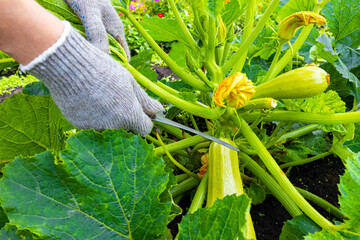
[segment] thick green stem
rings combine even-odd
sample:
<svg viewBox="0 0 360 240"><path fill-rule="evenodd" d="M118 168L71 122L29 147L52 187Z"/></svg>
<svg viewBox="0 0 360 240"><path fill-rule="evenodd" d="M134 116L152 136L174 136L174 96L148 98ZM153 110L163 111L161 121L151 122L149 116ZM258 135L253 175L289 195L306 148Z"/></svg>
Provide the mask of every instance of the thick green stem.
<svg viewBox="0 0 360 240"><path fill-rule="evenodd" d="M286 209L292 217L298 216L304 214L283 190L280 186L265 170L246 154L240 152L239 155L241 163L248 169L269 189L273 196L277 198Z"/></svg>
<svg viewBox="0 0 360 240"><path fill-rule="evenodd" d="M206 34L200 21L198 13L196 9L195 9L191 6L193 11L194 17L194 23L195 27L197 30L200 36L200 38L203 42L205 39L205 34ZM191 4L192 6L192 3Z"/></svg>
<svg viewBox="0 0 360 240"><path fill-rule="evenodd" d="M147 32L137 21L132 15L131 13L123 8L117 7L115 7L116 9L121 11L132 23L137 29L139 32L145 39L154 50L161 58L170 68L175 74L185 82L197 89L204 91L211 91L211 89L202 81L187 73L184 69L177 65L175 61L170 58L160 47L151 37Z"/></svg>
<svg viewBox="0 0 360 240"><path fill-rule="evenodd" d="M168 1L173 12L175 16L175 18L182 32L185 37L186 42L188 43L190 47L195 53L199 52L199 48L196 43L192 36L185 25L182 19L174 2L174 0L168 0Z"/></svg>
<svg viewBox="0 0 360 240"><path fill-rule="evenodd" d="M189 178L190 177L186 174L179 174L175 176L178 184L183 181Z"/></svg>
<svg viewBox="0 0 360 240"><path fill-rule="evenodd" d="M360 122L360 112L351 112L341 113L329 114L309 113L305 112L285 111L275 111L263 117L263 120L268 121L287 121L300 122L312 124L340 124L353 123ZM248 122L254 122L259 116L263 116L261 113L248 113L250 114L245 114L239 115L242 117Z"/></svg>
<svg viewBox="0 0 360 240"><path fill-rule="evenodd" d="M317 124L311 124L294 130L287 133L283 135L277 140L275 144L278 143L279 143L285 140L298 138L302 136L306 135L318 129L319 127L319 125Z"/></svg>
<svg viewBox="0 0 360 240"><path fill-rule="evenodd" d="M289 167L291 167L301 165L312 162L317 160L322 159L325 157L330 155L334 153L333 152L331 149L330 151L317 155L316 156L301 160L292 162L290 162L280 165L280 168L283 169Z"/></svg>
<svg viewBox="0 0 360 240"><path fill-rule="evenodd" d="M300 34L292 46L292 51L290 48L283 56L274 67L270 75L269 75L268 79L271 79L278 75L286 66L289 62L291 62L293 57L299 50L303 44L305 42L313 27L313 24L311 24L305 27L304 27ZM313 10L313 12L318 13L319 13L323 5L321 5L317 4Z"/></svg>
<svg viewBox="0 0 360 240"><path fill-rule="evenodd" d="M172 126L171 125L159 122L155 122L155 126L169 133L179 139L183 139L192 136L182 130L176 127Z"/></svg>
<svg viewBox="0 0 360 240"><path fill-rule="evenodd" d="M318 206L329 212L334 216L338 218L339 220L343 221L348 219L339 209L330 203L316 195L303 189L296 187L296 188L300 194L304 196L304 198L314 203Z"/></svg>
<svg viewBox="0 0 360 240"><path fill-rule="evenodd" d="M223 72L225 73L227 72L235 66L237 62L244 54L250 46L255 40L258 35L263 28L280 1L281 0L273 0L270 4L262 17L256 26L252 31L248 38L244 39L239 49L238 50L229 60L222 68Z"/></svg>
<svg viewBox="0 0 360 240"><path fill-rule="evenodd" d="M249 0L248 2L246 16L245 21L245 25L242 36L242 39L247 39L251 33L253 26L254 22L255 10L256 0ZM248 49L246 49L240 59L233 68L230 74L231 75L235 74L237 72L241 72L244 65L247 57Z"/></svg>
<svg viewBox="0 0 360 240"><path fill-rule="evenodd" d="M336 231L343 228L343 226L337 226L333 224L314 209L303 197L294 187L268 151L256 135L247 124L244 119L240 118L239 127L241 127L241 131L250 144L257 153L261 160L262 160L266 167L276 180L283 189L302 211L311 219L317 224L324 229L328 231Z"/></svg>
<svg viewBox="0 0 360 240"><path fill-rule="evenodd" d="M174 105L177 107L194 115L199 116L204 118L215 119L219 118L222 114L215 109L212 109L200 106L186 101L179 97L173 95L168 92L162 88L155 84L150 80L144 76L133 67L129 64L125 66L132 74L137 81L143 86L161 98L165 101Z"/></svg>
<svg viewBox="0 0 360 240"><path fill-rule="evenodd" d="M204 63L207 70L210 73L211 77L211 81L214 83L219 83L222 79L223 74L222 73L221 69L216 63L215 53L216 39L216 33L217 29L216 24L216 20L210 17L209 20L208 40L207 44L205 48L205 56Z"/></svg>
<svg viewBox="0 0 360 240"><path fill-rule="evenodd" d="M268 70L265 76L262 80L261 83L264 83L270 80L271 80L272 72L273 72L276 65L280 56L282 47L283 45L283 44L280 40L279 44L278 49L277 47L276 53L273 59L269 69Z"/></svg>
<svg viewBox="0 0 360 240"><path fill-rule="evenodd" d="M183 181L175 186L170 190L170 194L171 194L173 198L175 198L180 195L187 192L188 191L194 188L199 185L200 180L198 178L196 179L191 177Z"/></svg>
<svg viewBox="0 0 360 240"><path fill-rule="evenodd" d="M193 199L191 203L190 207L188 211L192 214L196 212L197 210L203 206L206 197L207 191L208 175L208 171L207 171L202 179Z"/></svg>
<svg viewBox="0 0 360 240"><path fill-rule="evenodd" d="M196 135L191 137L190 137L180 141L170 144L166 145L166 147L167 151L172 152L190 147L195 145L205 140L205 138L198 135ZM165 152L162 148L163 147L158 147L154 149L156 155L159 156L160 156L166 153Z"/></svg>
<svg viewBox="0 0 360 240"><path fill-rule="evenodd" d="M155 145L157 146L161 146L161 144L158 140L153 137L149 135L148 135L144 138L149 141Z"/></svg>

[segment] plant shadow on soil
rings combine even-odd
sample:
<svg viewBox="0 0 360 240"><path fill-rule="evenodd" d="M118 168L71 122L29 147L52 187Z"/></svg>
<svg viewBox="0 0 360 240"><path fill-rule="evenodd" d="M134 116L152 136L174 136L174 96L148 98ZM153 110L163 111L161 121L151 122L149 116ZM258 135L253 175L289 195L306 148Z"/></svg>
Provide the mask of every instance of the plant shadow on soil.
<svg viewBox="0 0 360 240"><path fill-rule="evenodd" d="M324 199L338 207L338 195L339 193L337 185L340 181L340 177L344 172L344 166L339 158L329 156L329 157L302 166L294 167L291 171L289 178L292 183L296 186L306 190ZM282 205L271 195L267 195L266 200L262 203L251 207L251 215L258 240L278 240L284 223L284 222L292 218ZM189 194L180 201L179 205L183 210L182 214L176 217L173 221L168 224L169 229L174 237L178 232L178 225L181 221L182 217L186 214L191 202ZM172 75L172 72L166 67L153 67L159 75L158 79ZM6 98L11 96L14 94L21 92L21 88L17 88L10 94L0 95L0 103ZM329 219L333 218L328 212L312 204L321 214ZM9 75L7 74L0 74L0 77Z"/></svg>

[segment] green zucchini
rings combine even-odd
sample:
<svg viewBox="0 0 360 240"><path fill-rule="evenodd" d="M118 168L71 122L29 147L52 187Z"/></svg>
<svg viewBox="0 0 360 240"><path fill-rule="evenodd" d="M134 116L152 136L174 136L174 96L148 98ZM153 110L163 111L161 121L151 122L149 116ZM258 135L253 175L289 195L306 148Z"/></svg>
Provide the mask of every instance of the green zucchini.
<svg viewBox="0 0 360 240"><path fill-rule="evenodd" d="M273 79L260 85L256 86L255 91L256 91L252 98L252 99L259 98L263 98L268 97L276 99L288 99L305 98L314 96L323 93L330 83L330 75L322 69L318 67L314 66L306 66L296 69L295 69L280 75Z"/></svg>
<svg viewBox="0 0 360 240"><path fill-rule="evenodd" d="M239 195L244 193L239 167L238 153L234 150L228 148L218 143L214 142L210 146L209 151L208 174L209 174L208 181L208 185L207 206L212 206L216 199L223 199L225 196L234 194ZM247 220L246 239L256 239L255 233L250 214L249 215ZM219 138L222 140L230 144L235 145L234 143L226 138Z"/></svg>

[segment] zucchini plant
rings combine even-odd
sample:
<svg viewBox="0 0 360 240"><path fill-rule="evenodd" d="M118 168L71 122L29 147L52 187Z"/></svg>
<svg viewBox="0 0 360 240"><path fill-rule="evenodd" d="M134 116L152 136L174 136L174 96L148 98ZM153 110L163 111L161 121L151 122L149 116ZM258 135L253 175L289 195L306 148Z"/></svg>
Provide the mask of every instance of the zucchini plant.
<svg viewBox="0 0 360 240"><path fill-rule="evenodd" d="M176 128L157 123L158 129L144 139L120 129L100 132L74 129L64 118L40 83L32 83L25 87L24 93L10 98L0 105L0 162L3 167L0 183L1 237L13 239L203 239L256 239L251 214L251 202L258 196L250 191L251 185L244 185L242 179L250 178L265 192L272 195L280 202L293 218L294 229L284 231L281 237L295 236L308 239L358 239L360 232L360 217L355 210L360 207L357 197L360 192L360 172L356 138L360 112L356 111L360 96L357 86L358 66L335 51L346 51L343 46L355 47L359 42L349 43L359 29L357 22L360 10L355 0L343 6L337 1L287 1L271 0L263 11L256 13L256 0L187 0L183 3L191 8L192 21L188 25L183 22L176 0L167 0L174 18L145 18L139 23L129 10L129 0L112 0L114 7L126 17L148 43L152 50L143 52L128 61L121 46L109 35L111 55L131 72L135 79L167 108L166 117L177 120L226 141L240 149L239 153L197 135L193 136ZM307 199L310 193L293 185L288 177L293 167L320 159L329 155L340 157L347 170L340 180L340 209L317 197L311 205ZM78 20L64 2L53 0L36 0L60 18L70 21L79 31L83 31ZM157 81L149 61L156 53L181 80L177 81ZM188 211L179 224L177 233L171 232L166 226L186 208L181 209L181 200L186 198L192 201ZM338 16L353 10L344 29L335 22ZM330 219L319 213L312 204L330 211L335 218ZM159 41L172 43L168 54L158 45ZM242 17L244 23L240 33L236 25ZM341 80L347 89L336 92ZM313 25L326 25L327 20L329 29L324 29ZM208 153L208 162L204 156L201 166L200 157ZM321 147L313 144L314 139L321 143ZM303 145L295 151L294 144ZM4 61L13 62L7 55Z"/></svg>

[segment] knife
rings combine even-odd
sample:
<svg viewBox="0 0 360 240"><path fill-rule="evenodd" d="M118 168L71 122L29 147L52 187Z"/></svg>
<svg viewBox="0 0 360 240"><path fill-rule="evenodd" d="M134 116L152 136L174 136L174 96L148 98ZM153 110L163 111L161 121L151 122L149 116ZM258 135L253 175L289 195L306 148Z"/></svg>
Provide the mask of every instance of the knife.
<svg viewBox="0 0 360 240"><path fill-rule="evenodd" d="M166 118L160 113L159 113L153 117L151 117L152 121L158 122L170 125L193 133L197 135L201 136L210 140L218 143L231 149L236 151L240 151L239 149L235 147L230 144L223 141L217 138L207 134L201 132L186 126L171 120Z"/></svg>

